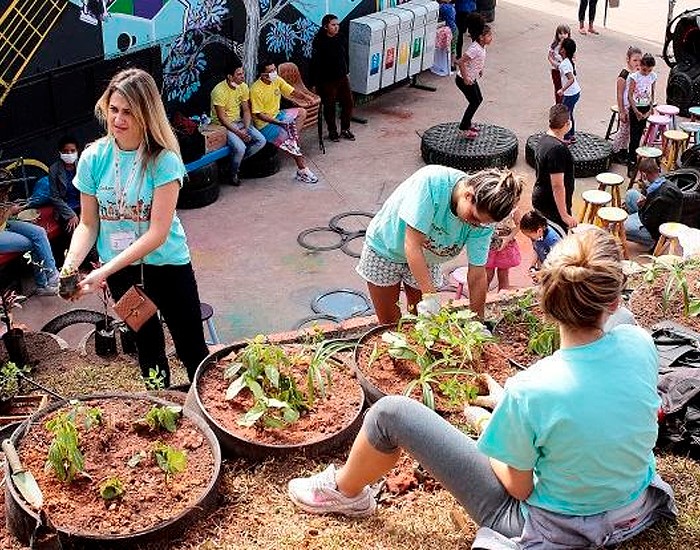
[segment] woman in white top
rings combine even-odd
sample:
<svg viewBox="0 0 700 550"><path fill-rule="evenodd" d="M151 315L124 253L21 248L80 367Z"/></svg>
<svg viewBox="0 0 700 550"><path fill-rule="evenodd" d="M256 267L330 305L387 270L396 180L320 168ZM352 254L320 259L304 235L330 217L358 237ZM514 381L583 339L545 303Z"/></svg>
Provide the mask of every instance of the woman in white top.
<svg viewBox="0 0 700 550"><path fill-rule="evenodd" d="M572 143L575 141L574 134L575 131L574 108L580 97L581 88L576 78L576 72L573 60L576 50L576 43L572 38L567 38L562 41L559 52L562 58L562 62L558 65L561 76L562 87L556 94L562 97L562 102L568 109L570 114L571 124L570 130L564 135L566 143Z"/></svg>
<svg viewBox="0 0 700 550"><path fill-rule="evenodd" d="M467 139L475 139L478 135L478 129L472 125L472 119L483 99L477 80L482 76L485 63L486 53L485 47L492 42L492 32L490 26L485 23L483 17L476 13L469 14L468 31L473 41L465 53L457 60L458 70L456 77L456 85L464 95L468 102L468 106L463 115L459 128L463 137Z"/></svg>

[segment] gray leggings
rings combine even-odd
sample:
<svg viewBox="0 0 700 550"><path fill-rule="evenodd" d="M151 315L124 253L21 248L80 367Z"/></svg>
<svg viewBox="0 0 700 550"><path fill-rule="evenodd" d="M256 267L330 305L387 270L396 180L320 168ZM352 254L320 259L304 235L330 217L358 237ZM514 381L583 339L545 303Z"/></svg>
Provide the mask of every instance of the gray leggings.
<svg viewBox="0 0 700 550"><path fill-rule="evenodd" d="M459 502L478 525L490 528L508 537L520 536L524 523L519 501L508 494L492 470L488 457L478 450L473 440L428 408L414 400L403 396L387 396L378 401L367 413L363 427L371 445L380 452L390 453L399 448L404 449L435 477Z"/></svg>

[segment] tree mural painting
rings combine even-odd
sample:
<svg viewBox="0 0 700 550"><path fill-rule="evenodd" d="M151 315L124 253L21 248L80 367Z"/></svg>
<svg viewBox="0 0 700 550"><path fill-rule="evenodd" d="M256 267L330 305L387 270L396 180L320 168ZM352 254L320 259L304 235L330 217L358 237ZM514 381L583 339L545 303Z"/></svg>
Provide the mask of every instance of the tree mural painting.
<svg viewBox="0 0 700 550"><path fill-rule="evenodd" d="M270 26L265 39L265 44L269 52L278 53L284 52L286 57L290 57L297 44L302 45L302 54L306 57L311 57L311 43L318 26L301 13L293 23L286 23L278 18L283 9L291 5L302 9L311 5L312 0L241 0L246 10L246 29L244 42L243 61L247 80L252 82L256 77L256 70L261 36L266 27Z"/></svg>
<svg viewBox="0 0 700 550"><path fill-rule="evenodd" d="M184 32L171 43L169 47L164 47L163 74L163 87L165 96L169 100L187 101L200 86L200 77L207 64L205 50L209 45L217 43L223 45L240 56L242 52L242 45L220 34L225 16L229 13L226 0L203 0L191 7L187 19L184 23Z"/></svg>

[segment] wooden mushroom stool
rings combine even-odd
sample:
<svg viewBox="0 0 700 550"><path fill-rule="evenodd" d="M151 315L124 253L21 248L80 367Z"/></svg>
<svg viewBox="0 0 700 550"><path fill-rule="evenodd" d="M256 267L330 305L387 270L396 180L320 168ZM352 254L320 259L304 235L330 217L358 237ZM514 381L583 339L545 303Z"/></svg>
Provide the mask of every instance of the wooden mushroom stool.
<svg viewBox="0 0 700 550"><path fill-rule="evenodd" d="M600 225L618 239L622 247L625 260L629 258L628 248L626 238L626 233L624 223L628 217L627 212L621 208L610 206L599 208L597 215L597 219Z"/></svg>
<svg viewBox="0 0 700 550"><path fill-rule="evenodd" d="M665 104L657 105L656 108L657 113L661 115L668 116L670 120L669 129L673 130L677 129L676 116L680 114L680 110L677 106Z"/></svg>
<svg viewBox="0 0 700 550"><path fill-rule="evenodd" d="M685 121L679 123L679 128L689 134L690 138L689 139L688 145L700 143L700 122L691 122Z"/></svg>
<svg viewBox="0 0 700 550"><path fill-rule="evenodd" d="M660 159L663 153L661 149L654 147L643 146L636 149L637 159L634 169L631 174L628 185L628 190L632 188L633 185L636 181L638 174L638 166L642 159L647 158L651 158L656 159Z"/></svg>
<svg viewBox="0 0 700 550"><path fill-rule="evenodd" d="M599 184L598 190L609 192L612 197L611 205L613 206L622 207L622 202L620 188L621 185L624 181L624 177L618 174L610 172L605 172L597 175L596 178Z"/></svg>
<svg viewBox="0 0 700 550"><path fill-rule="evenodd" d="M671 255L682 256L682 251L679 240L679 235L683 230L687 229L687 226L678 222L668 222L660 225L659 229L660 237L653 251L653 256L659 256L666 253ZM665 252L667 248L669 252Z"/></svg>
<svg viewBox="0 0 700 550"><path fill-rule="evenodd" d="M608 126L606 132L605 136L605 140L609 140L612 135L616 134L619 130L619 124L620 126L619 117L619 110L617 104L610 105L611 114ZM613 127L617 121L616 129L613 132Z"/></svg>
<svg viewBox="0 0 700 550"><path fill-rule="evenodd" d="M690 135L683 131L677 130L666 130L663 135L663 154L661 163L668 172L676 169L676 165L682 154L686 150Z"/></svg>
<svg viewBox="0 0 700 550"><path fill-rule="evenodd" d="M605 191L597 190L588 190L583 192L582 197L584 202L584 206L579 222L591 224L595 223L597 213L600 208L610 203L612 200L611 194Z"/></svg>

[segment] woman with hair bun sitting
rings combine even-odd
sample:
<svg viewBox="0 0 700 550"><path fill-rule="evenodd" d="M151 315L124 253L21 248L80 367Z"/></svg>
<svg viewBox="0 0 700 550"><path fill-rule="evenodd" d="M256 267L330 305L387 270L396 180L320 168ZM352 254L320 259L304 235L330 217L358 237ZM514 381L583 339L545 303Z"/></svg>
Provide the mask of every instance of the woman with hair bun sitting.
<svg viewBox="0 0 700 550"><path fill-rule="evenodd" d="M618 306L625 279L621 266L621 252L613 237L598 228L568 237L555 246L542 267L540 304L546 315L558 323L562 348L509 379L491 417L484 418L485 430L476 442L428 408L405 396L388 396L378 401L369 411L345 465L336 470L333 464L316 476L289 481L289 496L300 509L312 513L337 513L357 517L371 515L377 506L369 486L393 467L403 449L414 457L450 491L480 527L473 548L571 549L613 546L638 534L662 517L674 518L677 513L672 490L656 473L653 451L657 436L657 412L660 402L657 392L658 358L651 336L638 326L620 325L605 333L602 326Z"/></svg>

